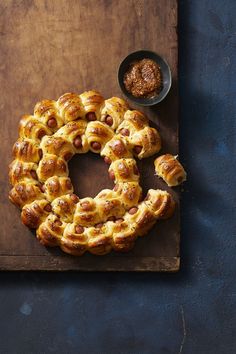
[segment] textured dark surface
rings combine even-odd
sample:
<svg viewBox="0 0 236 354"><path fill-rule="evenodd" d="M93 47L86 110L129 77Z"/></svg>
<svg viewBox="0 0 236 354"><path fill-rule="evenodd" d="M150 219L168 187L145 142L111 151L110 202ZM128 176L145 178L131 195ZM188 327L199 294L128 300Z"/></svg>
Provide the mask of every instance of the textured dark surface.
<svg viewBox="0 0 236 354"><path fill-rule="evenodd" d="M1 353L31 353L134 354L234 354L236 350L236 270L235 249L236 245L235 198L235 129L236 107L235 93L236 37L236 1L197 0L189 1L180 1L180 71L181 123L180 136L181 158L188 167L189 179L183 195L182 210L182 262L181 271L177 274L121 274L117 273L91 274L67 273L63 274L11 273L1 274L0 311L0 328L1 332L0 349Z"/></svg>

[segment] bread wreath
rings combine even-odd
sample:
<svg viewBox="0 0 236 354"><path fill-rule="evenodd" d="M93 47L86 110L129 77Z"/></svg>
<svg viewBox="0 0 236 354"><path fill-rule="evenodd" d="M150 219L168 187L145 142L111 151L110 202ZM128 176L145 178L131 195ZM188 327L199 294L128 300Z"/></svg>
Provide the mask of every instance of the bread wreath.
<svg viewBox="0 0 236 354"><path fill-rule="evenodd" d="M13 150L14 159L9 168L9 176L10 182L13 186L9 194L10 200L22 210L21 215L22 222L28 227L36 229L37 238L45 246L59 246L63 251L72 255L79 256L88 251L97 255L104 255L112 250L121 251L127 251L132 248L137 237L145 235L157 220L170 217L173 213L175 204L171 195L166 191L150 189L142 201L142 190L139 184L139 174L135 158L141 159L159 152L161 145L160 135L156 129L150 127L148 119L140 112L136 110L130 110L127 104L123 99L115 97L106 100L96 91L88 91L79 95L72 93L67 93L61 96L57 101L49 100L44 100L36 104L33 115L23 116L19 124L19 138L14 145ZM94 198L85 198L81 199L73 193L73 187L68 174L67 162L77 153L85 153L89 150L102 156L109 167L109 174L115 185L113 190L107 189L103 190Z"/></svg>

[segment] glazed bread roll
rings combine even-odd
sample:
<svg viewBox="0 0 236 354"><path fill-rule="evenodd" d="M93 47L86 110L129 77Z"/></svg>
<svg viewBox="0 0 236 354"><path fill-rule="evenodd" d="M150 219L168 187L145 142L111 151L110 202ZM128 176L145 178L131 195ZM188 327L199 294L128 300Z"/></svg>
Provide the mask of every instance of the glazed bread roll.
<svg viewBox="0 0 236 354"><path fill-rule="evenodd" d="M16 159L9 165L9 178L10 182L13 186L18 183L21 182L25 181L30 182L34 181L34 182L38 180L38 177L36 172L37 168L37 164L33 162L24 162L20 160Z"/></svg>
<svg viewBox="0 0 236 354"><path fill-rule="evenodd" d="M49 178L55 175L59 177L68 176L68 168L67 164L64 159L55 155L51 154L45 154L41 160L40 161L37 170L37 175L40 182L44 182Z"/></svg>
<svg viewBox="0 0 236 354"><path fill-rule="evenodd" d="M41 188L45 194L47 200L52 201L60 196L73 193L73 187L71 181L69 177L63 177L53 176L49 178L48 178ZM77 198L79 197L74 196Z"/></svg>
<svg viewBox="0 0 236 354"><path fill-rule="evenodd" d="M113 161L123 158L132 158L132 147L129 142L126 138L119 135L115 135L110 141L106 143L105 147L102 149L101 154L104 158L105 162L109 164Z"/></svg>
<svg viewBox="0 0 236 354"><path fill-rule="evenodd" d="M64 123L66 123L85 117L85 111L80 96L74 93L64 93L57 101L57 106L59 113L62 118Z"/></svg>
<svg viewBox="0 0 236 354"><path fill-rule="evenodd" d="M88 248L90 252L90 253L98 255L104 255L110 252L112 248L112 240L111 233L112 229L109 228L109 223L102 225L98 227L91 227L87 229L88 243Z"/></svg>
<svg viewBox="0 0 236 354"><path fill-rule="evenodd" d="M79 120L77 121L72 121L68 123L59 129L54 135L56 137L63 137L63 139L70 143L75 151L75 153L84 153L88 152L89 148L89 147L85 133L87 126L87 122L83 120Z"/></svg>
<svg viewBox="0 0 236 354"><path fill-rule="evenodd" d="M126 210L138 204L142 197L142 189L138 182L120 182L122 183L117 183L114 188L114 190L116 193L121 199L123 205Z"/></svg>
<svg viewBox="0 0 236 354"><path fill-rule="evenodd" d="M98 121L93 121L88 123L86 130L85 135L87 139L89 147L92 152L99 153L103 148L108 141L110 141L114 134L112 129L108 126Z"/></svg>
<svg viewBox="0 0 236 354"><path fill-rule="evenodd" d="M151 156L156 153L161 149L161 139L158 131L154 128L149 127L148 119L144 115L137 111L126 111L123 122L120 125L117 130L118 133L125 137L131 146L132 146L134 155L140 159Z"/></svg>
<svg viewBox="0 0 236 354"><path fill-rule="evenodd" d="M63 195L53 200L51 204L53 213L59 218L66 223L73 222L73 219L77 201L74 197L74 195L68 194L67 195Z"/></svg>
<svg viewBox="0 0 236 354"><path fill-rule="evenodd" d="M133 134L130 138L130 140L134 147L133 148L134 155L141 159L154 155L156 153L158 153L161 148L161 141L160 136L157 130L153 128L149 127L146 127L140 131Z"/></svg>
<svg viewBox="0 0 236 354"><path fill-rule="evenodd" d="M12 153L14 158L25 162L31 162L38 163L41 158L43 153L39 146L39 142L31 139L23 138L19 138L16 142L13 147Z"/></svg>
<svg viewBox="0 0 236 354"><path fill-rule="evenodd" d="M24 205L32 203L34 200L38 200L43 199L45 198L43 193L40 187L41 187L37 182L32 180L33 181L24 182L24 181L17 184L13 187L9 193L9 199L16 205L20 208L23 208Z"/></svg>
<svg viewBox="0 0 236 354"><path fill-rule="evenodd" d="M124 136L131 136L135 133L143 129L147 126L149 126L149 122L147 117L145 115L138 111L134 110L127 110L124 115L124 119L117 129L117 133L118 133Z"/></svg>
<svg viewBox="0 0 236 354"><path fill-rule="evenodd" d="M68 161L72 158L75 153L75 149L72 147L74 146L62 137L56 136L46 136L44 137L43 137L40 144L40 149L41 147L44 157L46 154L55 155L59 157L60 157L66 161Z"/></svg>
<svg viewBox="0 0 236 354"><path fill-rule="evenodd" d="M42 222L36 232L37 237L42 245L52 247L61 245L60 244L61 240L66 224L61 221L56 215L50 214L49 214L46 219Z"/></svg>
<svg viewBox="0 0 236 354"><path fill-rule="evenodd" d="M115 97L112 97L112 98L105 100L104 105L101 110L101 122L104 122L114 130L121 124L124 118L125 114L125 113L128 109L128 104L123 99Z"/></svg>
<svg viewBox="0 0 236 354"><path fill-rule="evenodd" d="M111 190L107 189L102 191L94 198L84 198L80 200L76 207L74 218L74 222L82 226L90 226L99 224L103 223L108 220L112 220L117 217L119 217L124 214L125 210L120 197L118 194Z"/></svg>
<svg viewBox="0 0 236 354"><path fill-rule="evenodd" d="M93 91L87 91L80 95L80 97L85 113L85 117L87 121L90 121L99 120L100 116L100 110L102 105L104 101L104 99L100 93L96 91L92 90Z"/></svg>
<svg viewBox="0 0 236 354"><path fill-rule="evenodd" d="M83 255L88 248L88 237L86 233L84 232L85 228L80 225L78 225L75 223L68 223L65 228L64 231L63 235L61 239L60 246L63 251L67 253L75 256L79 256Z"/></svg>
<svg viewBox="0 0 236 354"><path fill-rule="evenodd" d="M42 199L40 200L36 200L29 204L27 204L22 208L21 217L22 222L27 226L34 229L39 227L39 226L46 218L51 211L52 209L50 204L46 199Z"/></svg>
<svg viewBox="0 0 236 354"><path fill-rule="evenodd" d="M123 252L127 252L131 250L134 246L135 241L138 236L136 232L135 231L135 227L131 225L129 225L127 221L126 221L122 218L123 219L119 219L114 223L113 224L113 232L112 230L113 238L113 249L116 251Z"/></svg>
<svg viewBox="0 0 236 354"><path fill-rule="evenodd" d="M91 226L96 224L100 222L100 216L96 201L92 198L88 197L86 198L80 199L80 200L76 206L76 208L73 221L74 222L79 225L84 226Z"/></svg>
<svg viewBox="0 0 236 354"><path fill-rule="evenodd" d="M154 215L152 211L148 208L144 202L141 202L140 204L135 207L130 208L128 212L125 216L124 218L126 222L130 225L132 225L136 235L138 236L142 236L147 233L148 230L155 224L156 220Z"/></svg>
<svg viewBox="0 0 236 354"><path fill-rule="evenodd" d="M119 195L114 191L109 189L105 189L100 192L94 199L97 205L98 211L99 209L100 218L99 222L104 222L108 220L113 220L120 217L124 214L125 210L125 208Z"/></svg>
<svg viewBox="0 0 236 354"><path fill-rule="evenodd" d="M109 173L110 178L116 183L122 182L126 182L139 181L139 173L136 162L133 158L125 158L127 159L122 159L116 160L113 162L111 164L108 171Z"/></svg>
<svg viewBox="0 0 236 354"><path fill-rule="evenodd" d="M172 216L173 213L175 209L175 203L173 198L169 193L165 191L159 190L150 189L148 192L144 202L148 208L152 211L156 219L166 219Z"/></svg>
<svg viewBox="0 0 236 354"><path fill-rule="evenodd" d="M52 132L50 128L46 125L40 122L40 120L33 116L29 115L24 115L21 119L19 123L19 137L22 138L28 138L37 141L41 140L43 136L48 135L52 135Z"/></svg>
<svg viewBox="0 0 236 354"><path fill-rule="evenodd" d="M166 182L168 186L173 187L171 186L176 186L180 184L186 180L186 173L183 167L177 159L177 157L170 154L166 154L157 158L154 163L155 167L156 174L160 177Z"/></svg>
<svg viewBox="0 0 236 354"><path fill-rule="evenodd" d="M34 117L35 117L46 126L53 132L57 131L63 124L64 123L62 118L59 114L57 107L56 102L52 100L41 100L43 101L39 102L35 105L34 112Z"/></svg>

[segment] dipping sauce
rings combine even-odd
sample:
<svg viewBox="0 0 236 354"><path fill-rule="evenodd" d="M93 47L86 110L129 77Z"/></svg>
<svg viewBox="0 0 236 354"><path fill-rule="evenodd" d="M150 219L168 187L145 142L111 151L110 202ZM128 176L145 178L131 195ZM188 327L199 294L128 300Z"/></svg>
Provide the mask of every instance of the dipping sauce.
<svg viewBox="0 0 236 354"><path fill-rule="evenodd" d="M128 70L125 74L123 80L126 90L130 93L135 97L140 98L151 98L157 95L161 92L163 86L162 83L162 75L161 70L158 64L154 61L150 59L144 58L144 59L132 62Z"/></svg>

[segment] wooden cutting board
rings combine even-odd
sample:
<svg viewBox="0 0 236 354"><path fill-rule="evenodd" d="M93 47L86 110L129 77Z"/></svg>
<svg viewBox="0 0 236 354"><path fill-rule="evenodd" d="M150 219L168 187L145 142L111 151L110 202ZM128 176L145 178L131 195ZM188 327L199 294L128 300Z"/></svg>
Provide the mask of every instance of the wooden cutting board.
<svg viewBox="0 0 236 354"><path fill-rule="evenodd" d="M158 223L147 236L137 240L134 250L126 254L112 253L102 257L87 254L79 258L66 255L58 249L46 249L39 244L34 233L21 224L19 210L8 201L8 165L11 160L11 149L17 137L18 121L23 114L32 113L35 103L43 98L56 99L62 94L70 91L80 93L93 88L98 90L107 98L117 95L122 97L117 81L117 71L119 63L128 53L141 49L149 49L158 53L166 59L170 65L173 76L173 85L167 98L155 108L138 108L146 113L161 133L163 142L162 152L178 153L178 120L177 67L178 48L177 33L177 0L103 0L98 1L78 0L33 0L15 1L6 0L0 2L0 84L1 88L0 103L1 131L1 191L0 196L1 200L0 217L1 226L0 241L0 270L34 270L139 271L177 271L179 267L179 205L173 219ZM112 187L107 175L107 167L99 156L91 153L82 156L76 155L69 164L71 177L76 191L80 197L93 196L105 187ZM142 178L142 185L145 191L149 188L160 188L169 190L161 180L154 176L153 157L139 162ZM174 188L171 192L178 204L179 198L179 190Z"/></svg>

